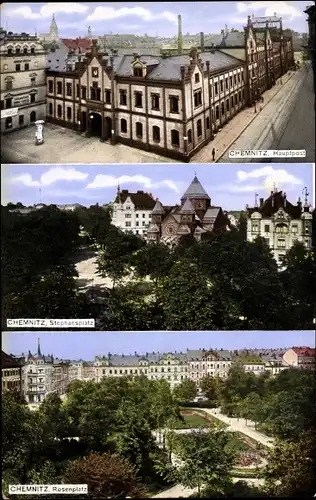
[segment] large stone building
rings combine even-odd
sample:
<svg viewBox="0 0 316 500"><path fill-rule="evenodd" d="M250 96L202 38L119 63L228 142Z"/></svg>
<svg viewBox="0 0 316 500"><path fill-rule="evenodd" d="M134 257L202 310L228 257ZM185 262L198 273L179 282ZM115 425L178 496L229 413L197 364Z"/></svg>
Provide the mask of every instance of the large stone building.
<svg viewBox="0 0 316 500"><path fill-rule="evenodd" d="M1 134L21 128L33 123L39 119L45 119L46 115L46 78L45 69L46 65L44 48L39 42L37 37L29 35L25 33L17 34L0 30L1 82Z"/></svg>
<svg viewBox="0 0 316 500"><path fill-rule="evenodd" d="M183 236L191 236L200 241L207 234L211 235L227 230L230 224L229 220L220 207L212 206L210 197L206 192L196 176L182 197L180 205L170 206L163 206L158 199L151 213L151 223L147 232L147 237L148 241L156 242L160 241L171 246L176 245Z"/></svg>
<svg viewBox="0 0 316 500"><path fill-rule="evenodd" d="M296 205L291 204L287 199L286 193L281 191L274 189L266 200L260 198L259 204L252 208L247 207L246 211L247 219L247 241L253 241L259 236L264 238L267 244L272 251L275 259L278 262L293 245L297 241L303 242L307 249L311 249L312 245L312 221L313 217L308 199L308 194L306 190L305 195L304 207L300 199L299 199Z"/></svg>
<svg viewBox="0 0 316 500"><path fill-rule="evenodd" d="M119 185L117 189L117 194L112 207L112 224L126 232L131 232L145 238L147 237L147 231L151 221L151 213L156 203L151 193L148 193L140 190L135 193L131 193L127 190L121 190Z"/></svg>
<svg viewBox="0 0 316 500"><path fill-rule="evenodd" d="M13 391L21 394L22 390L22 364L17 360L11 356L2 351L1 352L1 388L2 392L7 391Z"/></svg>
<svg viewBox="0 0 316 500"><path fill-rule="evenodd" d="M313 78L314 92L316 95L316 36L316 5L311 5L306 8L305 12L308 17L308 41L307 46L304 47L307 52L312 64L313 74ZM314 104L315 106L316 101L315 99Z"/></svg>

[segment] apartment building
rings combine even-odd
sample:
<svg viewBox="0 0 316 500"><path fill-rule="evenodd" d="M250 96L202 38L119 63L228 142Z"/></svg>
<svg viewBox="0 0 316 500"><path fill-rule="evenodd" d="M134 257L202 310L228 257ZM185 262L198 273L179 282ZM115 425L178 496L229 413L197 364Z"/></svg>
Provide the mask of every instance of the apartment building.
<svg viewBox="0 0 316 500"><path fill-rule="evenodd" d="M18 360L2 351L1 352L1 380L2 382L1 387L2 393L5 391L13 391L22 394L22 364Z"/></svg>
<svg viewBox="0 0 316 500"><path fill-rule="evenodd" d="M293 347L289 349L284 353L283 358L286 363L293 367L312 369L316 369L316 348L304 347Z"/></svg>
<svg viewBox="0 0 316 500"><path fill-rule="evenodd" d="M266 200L260 198L259 203L255 202L256 206L252 208L246 207L247 225L247 241L253 241L259 236L264 238L267 244L272 251L275 259L278 262L293 245L297 241L303 242L307 249L312 249L312 226L313 214L308 199L308 193L305 189L305 195L304 206L299 198L296 205L289 202L285 192L274 189Z"/></svg>
<svg viewBox="0 0 316 500"><path fill-rule="evenodd" d="M140 190L135 193L132 193L127 190L121 190L119 185L118 185L116 197L112 206L112 224L119 228L123 231L132 233L147 238L147 231L151 221L151 214L156 202L151 193L148 193Z"/></svg>
<svg viewBox="0 0 316 500"><path fill-rule="evenodd" d="M24 33L17 34L0 29L0 38L1 76L1 133L6 133L29 125L40 119L45 119L46 113L46 78L45 69L46 65L44 48L39 42L37 37Z"/></svg>

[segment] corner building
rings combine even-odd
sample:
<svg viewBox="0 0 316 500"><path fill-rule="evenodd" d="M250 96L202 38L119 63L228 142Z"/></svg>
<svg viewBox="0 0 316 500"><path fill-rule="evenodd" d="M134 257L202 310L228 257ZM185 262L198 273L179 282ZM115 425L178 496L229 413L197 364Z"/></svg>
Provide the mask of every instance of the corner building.
<svg viewBox="0 0 316 500"><path fill-rule="evenodd" d="M97 41L93 40L92 49L83 62L77 63L73 71L47 71L47 120L53 123L68 127L88 135L100 136L101 141L109 141L113 144L119 142L182 161L188 161L198 150L211 141L215 132L245 106L245 87L244 62L232 56L214 49L199 54L196 49L192 49L190 55L165 56L120 55L99 53Z"/></svg>

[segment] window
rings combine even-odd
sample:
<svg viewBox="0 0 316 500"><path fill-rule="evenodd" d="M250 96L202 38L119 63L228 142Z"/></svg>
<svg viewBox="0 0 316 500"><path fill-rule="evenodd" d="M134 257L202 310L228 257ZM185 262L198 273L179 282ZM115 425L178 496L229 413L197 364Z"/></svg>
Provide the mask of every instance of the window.
<svg viewBox="0 0 316 500"><path fill-rule="evenodd" d="M223 80L220 80L220 92L223 92L224 88L223 90Z"/></svg>
<svg viewBox="0 0 316 500"><path fill-rule="evenodd" d="M12 55L13 51L13 49L12 48L8 48L7 50L7 54L10 55Z"/></svg>
<svg viewBox="0 0 316 500"><path fill-rule="evenodd" d="M131 221L126 221L125 223L125 227L131 227Z"/></svg>
<svg viewBox="0 0 316 500"><path fill-rule="evenodd" d="M199 91L195 92L194 95L194 104L195 108L196 108L202 105L202 93L200 89Z"/></svg>
<svg viewBox="0 0 316 500"><path fill-rule="evenodd" d="M23 126L24 124L24 115L19 115L19 126Z"/></svg>
<svg viewBox="0 0 316 500"><path fill-rule="evenodd" d="M72 111L71 107L68 106L67 109L67 119L70 120L72 116Z"/></svg>
<svg viewBox="0 0 316 500"><path fill-rule="evenodd" d="M66 83L66 95L70 97L72 96L72 84L70 83Z"/></svg>
<svg viewBox="0 0 316 500"><path fill-rule="evenodd" d="M131 214L125 214L125 218L131 218Z"/></svg>
<svg viewBox="0 0 316 500"><path fill-rule="evenodd" d="M15 53L17 54L15 55L20 55L21 54L21 50L20 47L16 47Z"/></svg>
<svg viewBox="0 0 316 500"><path fill-rule="evenodd" d="M12 90L13 86L13 81L11 80L6 80L5 85L5 90Z"/></svg>
<svg viewBox="0 0 316 500"><path fill-rule="evenodd" d="M237 104L237 94L235 94L234 97L234 103L236 107Z"/></svg>
<svg viewBox="0 0 316 500"><path fill-rule="evenodd" d="M123 133L127 133L127 120L125 119L121 119L121 132Z"/></svg>
<svg viewBox="0 0 316 500"><path fill-rule="evenodd" d="M63 106L59 105L57 107L57 114L58 118L61 118L62 116L62 107Z"/></svg>
<svg viewBox="0 0 316 500"><path fill-rule="evenodd" d="M140 67L134 67L133 70L133 75L136 77L143 77L143 69Z"/></svg>
<svg viewBox="0 0 316 500"><path fill-rule="evenodd" d="M111 104L111 91L107 89L105 91L105 103L107 104Z"/></svg>
<svg viewBox="0 0 316 500"><path fill-rule="evenodd" d="M234 83L236 86L237 80L237 76L235 73L234 78Z"/></svg>
<svg viewBox="0 0 316 500"><path fill-rule="evenodd" d="M127 91L125 90L120 90L120 105L126 106L127 104Z"/></svg>
<svg viewBox="0 0 316 500"><path fill-rule="evenodd" d="M264 227L264 231L265 233L269 233L270 231L270 226L267 224L265 224Z"/></svg>
<svg viewBox="0 0 316 500"><path fill-rule="evenodd" d="M297 225L293 225L292 228L292 233L297 234L298 232L298 226Z"/></svg>
<svg viewBox="0 0 316 500"><path fill-rule="evenodd" d="M21 72L21 65L20 64L16 64L15 67L15 71L19 72L20 70Z"/></svg>
<svg viewBox="0 0 316 500"><path fill-rule="evenodd" d="M80 96L80 88L79 84L76 84L76 98L79 98Z"/></svg>
<svg viewBox="0 0 316 500"><path fill-rule="evenodd" d="M215 84L215 95L218 95L218 82L215 82L214 86Z"/></svg>
<svg viewBox="0 0 316 500"><path fill-rule="evenodd" d="M219 106L217 105L215 108L215 118L218 119L220 118L219 110Z"/></svg>
<svg viewBox="0 0 316 500"><path fill-rule="evenodd" d="M231 107L235 106L234 105L234 96L231 96Z"/></svg>
<svg viewBox="0 0 316 500"><path fill-rule="evenodd" d="M253 223L252 226L252 232L257 232L259 231L259 227L257 223Z"/></svg>
<svg viewBox="0 0 316 500"><path fill-rule="evenodd" d="M200 79L200 77L199 73L195 73L195 83L199 83Z"/></svg>
<svg viewBox="0 0 316 500"><path fill-rule="evenodd" d="M178 131L173 129L172 131L171 129L171 143L173 147L178 147L180 146L179 133Z"/></svg>
<svg viewBox="0 0 316 500"><path fill-rule="evenodd" d="M35 102L36 98L36 94L34 93L33 92L30 96L30 102L33 103Z"/></svg>
<svg viewBox="0 0 316 500"><path fill-rule="evenodd" d="M28 54L28 49L29 48L25 47L23 49L23 54L26 55Z"/></svg>
<svg viewBox="0 0 316 500"><path fill-rule="evenodd" d="M210 128L210 119L208 116L206 119L206 129L209 130Z"/></svg>
<svg viewBox="0 0 316 500"><path fill-rule="evenodd" d="M12 128L12 117L9 117L5 119L5 128L8 129Z"/></svg>
<svg viewBox="0 0 316 500"><path fill-rule="evenodd" d="M28 71L29 69L29 63L25 63L24 68L25 71Z"/></svg>
<svg viewBox="0 0 316 500"><path fill-rule="evenodd" d="M51 103L49 103L49 113L52 117L53 113L53 104Z"/></svg>
<svg viewBox="0 0 316 500"><path fill-rule="evenodd" d="M222 101L221 106L221 114L224 115L225 113L224 101L223 103Z"/></svg>
<svg viewBox="0 0 316 500"><path fill-rule="evenodd" d="M229 111L230 107L229 100L228 98L226 101L226 110Z"/></svg>
<svg viewBox="0 0 316 500"><path fill-rule="evenodd" d="M160 141L160 128L157 126L153 126L152 133L153 131L153 141L154 141L159 143Z"/></svg>
<svg viewBox="0 0 316 500"><path fill-rule="evenodd" d="M62 92L62 82L57 82L57 94L60 94L61 96Z"/></svg>
<svg viewBox="0 0 316 500"><path fill-rule="evenodd" d="M36 84L36 79L37 78L33 77L29 80L31 81L31 86L35 86Z"/></svg>
<svg viewBox="0 0 316 500"><path fill-rule="evenodd" d="M134 97L135 95L135 107L140 107L141 109L142 105L142 93L140 92L135 92Z"/></svg>
<svg viewBox="0 0 316 500"><path fill-rule="evenodd" d="M192 129L188 130L188 143L191 144L192 142L192 130L190 130Z"/></svg>
<svg viewBox="0 0 316 500"><path fill-rule="evenodd" d="M80 120L80 111L81 110L77 109L76 118L77 116L77 122L81 121Z"/></svg>
<svg viewBox="0 0 316 500"><path fill-rule="evenodd" d="M31 54L35 54L35 48L33 47L32 46L30 50Z"/></svg>
<svg viewBox="0 0 316 500"><path fill-rule="evenodd" d="M81 97L84 101L86 98L86 86L82 86L81 89Z"/></svg>
<svg viewBox="0 0 316 500"><path fill-rule="evenodd" d="M179 113L179 100L177 96L170 96L169 101L170 99L170 113Z"/></svg>
<svg viewBox="0 0 316 500"><path fill-rule="evenodd" d="M159 94L152 94L151 99L152 97L152 110L159 110L160 108L160 98Z"/></svg>
<svg viewBox="0 0 316 500"><path fill-rule="evenodd" d="M286 245L284 244L286 243L285 240L286 239L278 239L277 242L277 247L280 248L285 248Z"/></svg>
<svg viewBox="0 0 316 500"><path fill-rule="evenodd" d="M143 136L143 127L142 123L138 122L136 122L136 136L140 138L144 137Z"/></svg>
<svg viewBox="0 0 316 500"><path fill-rule="evenodd" d="M49 93L53 93L53 81L51 80L48 81L48 87L49 85L48 91Z"/></svg>
<svg viewBox="0 0 316 500"><path fill-rule="evenodd" d="M137 228L139 226L139 222L137 220L136 224ZM136 216L138 216L137 214Z"/></svg>
<svg viewBox="0 0 316 500"><path fill-rule="evenodd" d="M230 76L230 86L233 86L233 78L234 77Z"/></svg>
<svg viewBox="0 0 316 500"><path fill-rule="evenodd" d="M201 137L202 133L202 123L200 119L197 122L197 136L200 137Z"/></svg>
<svg viewBox="0 0 316 500"><path fill-rule="evenodd" d="M30 114L30 122L33 123L36 121L36 112L34 111L33 110Z"/></svg>

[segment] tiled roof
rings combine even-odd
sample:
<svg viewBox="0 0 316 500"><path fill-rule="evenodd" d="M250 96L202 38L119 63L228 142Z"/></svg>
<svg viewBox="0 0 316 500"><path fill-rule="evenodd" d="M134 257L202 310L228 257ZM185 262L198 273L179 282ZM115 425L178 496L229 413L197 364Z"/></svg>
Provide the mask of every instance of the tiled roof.
<svg viewBox="0 0 316 500"><path fill-rule="evenodd" d="M190 185L185 192L182 197L181 200L186 200L187 198L192 199L200 198L203 199L210 199L208 195L202 186L200 182L197 177L196 175Z"/></svg>
<svg viewBox="0 0 316 500"><path fill-rule="evenodd" d="M87 52L91 47L91 40L83 38L78 38L74 39L62 39L62 41L66 47L70 50L76 50L81 49L82 52Z"/></svg>
<svg viewBox="0 0 316 500"><path fill-rule="evenodd" d="M300 218L302 211L300 206L296 206L292 204L286 199L286 203L285 200L284 192L280 191L278 192L273 192L263 203L261 207L248 208L248 214L252 214L254 212L258 212L262 215L266 217L270 217L273 215L281 208L293 218Z"/></svg>
<svg viewBox="0 0 316 500"><path fill-rule="evenodd" d="M143 191L138 191L135 193L131 193L127 190L123 190L116 196L115 203L124 203L128 197L130 198L135 207L135 209L152 210L157 202L154 199L150 194Z"/></svg>
<svg viewBox="0 0 316 500"><path fill-rule="evenodd" d="M11 356L7 354L3 351L1 351L1 369L14 368L19 368L23 365L20 362Z"/></svg>
<svg viewBox="0 0 316 500"><path fill-rule="evenodd" d="M243 32L232 32L230 33L229 33L223 38L222 39L218 46L221 47L245 47L245 36Z"/></svg>
<svg viewBox="0 0 316 500"><path fill-rule="evenodd" d="M298 356L315 357L316 353L316 349L315 348L305 347L293 347L292 349Z"/></svg>

